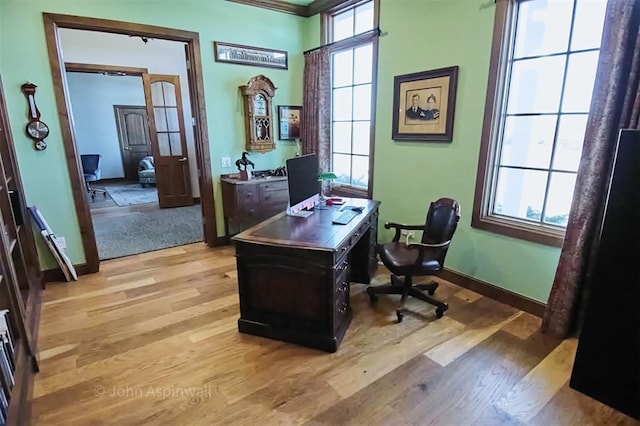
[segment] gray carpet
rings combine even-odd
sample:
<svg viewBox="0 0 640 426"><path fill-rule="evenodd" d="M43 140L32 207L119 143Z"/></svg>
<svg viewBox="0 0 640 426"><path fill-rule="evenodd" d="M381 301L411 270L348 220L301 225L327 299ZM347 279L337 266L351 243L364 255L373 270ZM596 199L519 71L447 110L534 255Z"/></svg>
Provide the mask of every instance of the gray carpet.
<svg viewBox="0 0 640 426"><path fill-rule="evenodd" d="M119 217L108 216L93 218L94 229L98 248L99 258L103 260L183 245L203 240L203 233L201 208L198 204L192 206L160 210Z"/></svg>
<svg viewBox="0 0 640 426"><path fill-rule="evenodd" d="M156 187L147 185L146 188L142 188L141 184L137 183L129 183L131 184L115 185L110 185L105 187L106 191L116 204L121 207L130 205L150 203L158 203L158 195Z"/></svg>

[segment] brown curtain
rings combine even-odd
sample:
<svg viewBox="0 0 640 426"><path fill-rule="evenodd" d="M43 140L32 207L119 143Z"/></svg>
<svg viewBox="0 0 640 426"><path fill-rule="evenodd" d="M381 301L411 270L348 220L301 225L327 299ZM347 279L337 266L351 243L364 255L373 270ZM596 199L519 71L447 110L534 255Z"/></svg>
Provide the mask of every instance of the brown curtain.
<svg viewBox="0 0 640 426"><path fill-rule="evenodd" d="M635 0L609 0L607 7L598 67L580 165L578 172L572 206L557 270L542 325L542 330L560 337L566 337L575 332L578 325L579 313L583 306L582 302L587 294L593 266L597 257L599 236L611 172L613 155L620 128L638 128L640 101L639 83L640 79L640 3Z"/></svg>
<svg viewBox="0 0 640 426"><path fill-rule="evenodd" d="M321 48L305 54L305 60L303 85L303 104L301 129L302 149L303 154L317 153L319 160L319 167L321 172L330 171L330 124L331 94L330 53L328 48Z"/></svg>

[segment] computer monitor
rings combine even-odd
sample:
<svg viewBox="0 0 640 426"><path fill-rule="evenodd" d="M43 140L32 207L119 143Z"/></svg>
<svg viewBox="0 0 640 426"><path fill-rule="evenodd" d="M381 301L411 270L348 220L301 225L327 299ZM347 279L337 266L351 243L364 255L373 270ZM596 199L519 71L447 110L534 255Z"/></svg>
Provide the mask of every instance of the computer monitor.
<svg viewBox="0 0 640 426"><path fill-rule="evenodd" d="M287 175L289 194L289 206L287 209L287 215L306 217L312 213L311 209L319 202L320 183L318 180L319 172L318 159L315 154L302 156L293 158L286 161Z"/></svg>

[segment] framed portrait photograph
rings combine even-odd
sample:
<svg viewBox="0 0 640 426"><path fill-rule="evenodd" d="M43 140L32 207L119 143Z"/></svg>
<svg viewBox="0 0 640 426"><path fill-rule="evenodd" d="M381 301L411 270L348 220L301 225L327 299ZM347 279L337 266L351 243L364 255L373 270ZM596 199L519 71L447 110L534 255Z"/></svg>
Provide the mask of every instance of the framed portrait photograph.
<svg viewBox="0 0 640 426"><path fill-rule="evenodd" d="M458 66L450 67L398 76L394 77L394 107L392 129L392 139L399 141L437 141L448 142L452 141L458 70Z"/></svg>
<svg viewBox="0 0 640 426"><path fill-rule="evenodd" d="M288 69L288 56L286 51L262 48L214 41L214 57L216 62L223 62L246 65L284 69Z"/></svg>
<svg viewBox="0 0 640 426"><path fill-rule="evenodd" d="M300 138L300 127L302 106L296 106L278 105L279 140L294 140Z"/></svg>

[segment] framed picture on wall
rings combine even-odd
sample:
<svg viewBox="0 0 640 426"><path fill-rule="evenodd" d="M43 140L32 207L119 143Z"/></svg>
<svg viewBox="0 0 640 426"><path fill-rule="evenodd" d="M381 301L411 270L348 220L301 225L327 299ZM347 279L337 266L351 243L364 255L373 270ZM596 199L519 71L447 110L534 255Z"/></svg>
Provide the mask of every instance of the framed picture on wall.
<svg viewBox="0 0 640 426"><path fill-rule="evenodd" d="M279 138L281 140L294 140L300 138L300 127L302 106L294 106L278 105Z"/></svg>
<svg viewBox="0 0 640 426"><path fill-rule="evenodd" d="M394 107L392 129L392 139L399 141L439 141L448 142L452 141L458 70L458 66L450 67L398 76L394 77Z"/></svg>

